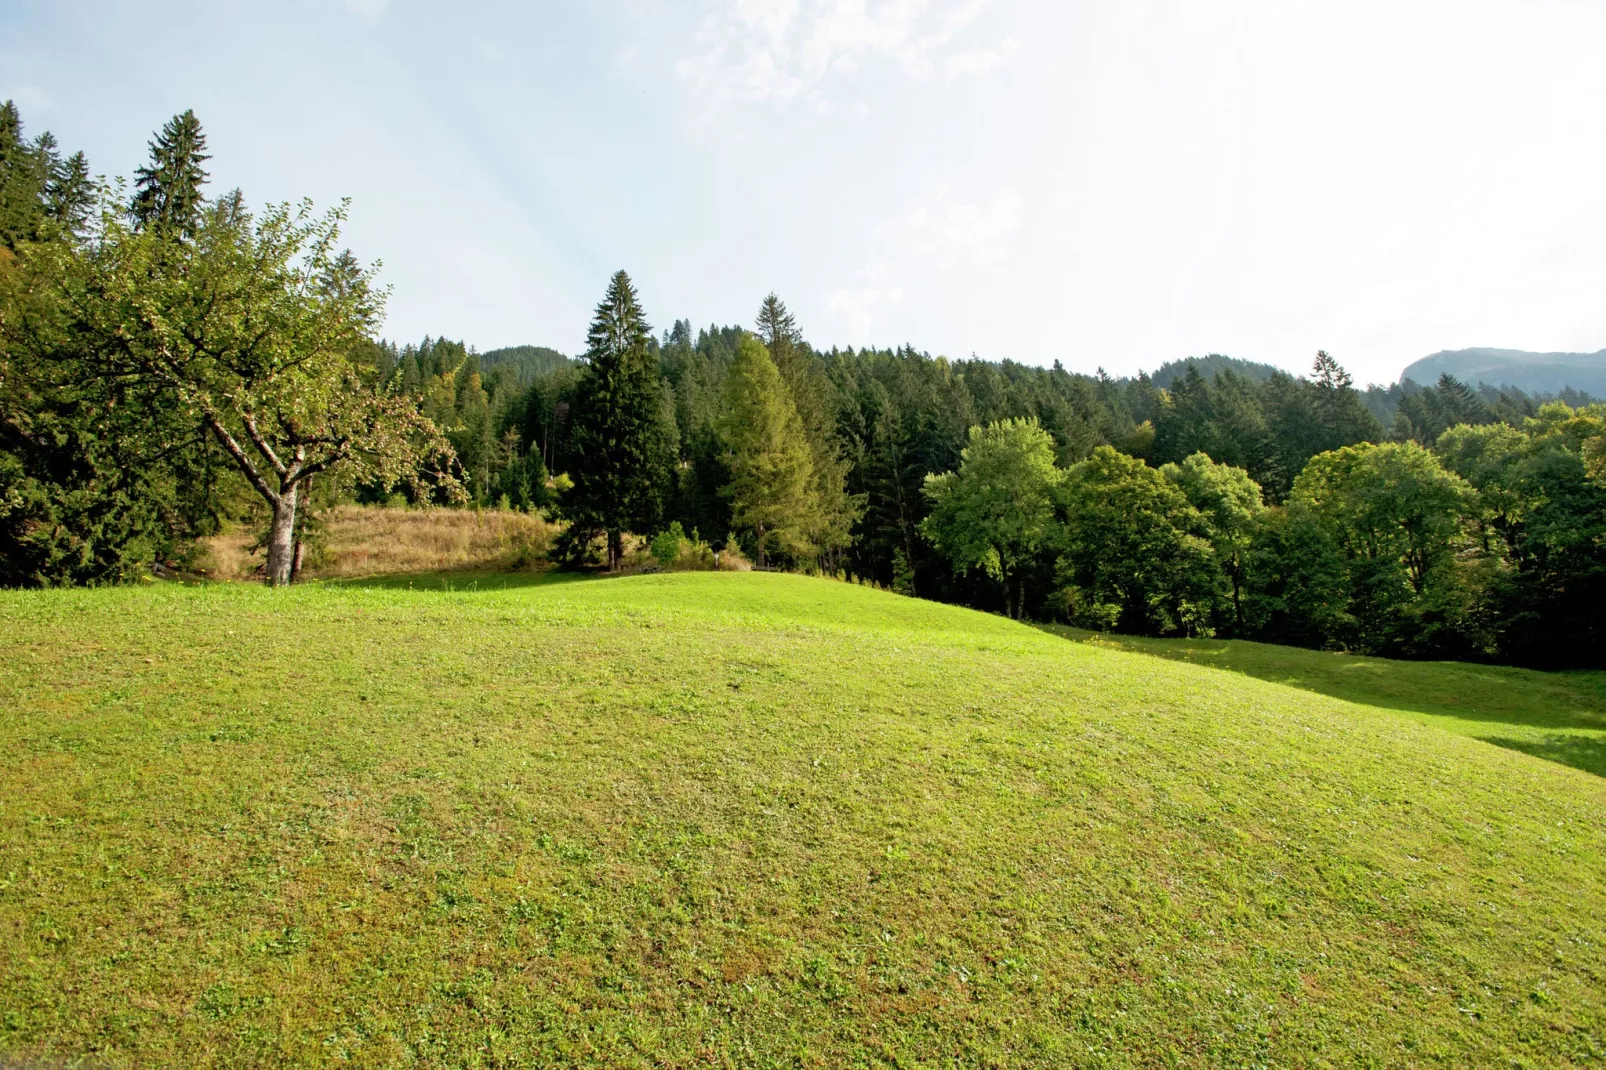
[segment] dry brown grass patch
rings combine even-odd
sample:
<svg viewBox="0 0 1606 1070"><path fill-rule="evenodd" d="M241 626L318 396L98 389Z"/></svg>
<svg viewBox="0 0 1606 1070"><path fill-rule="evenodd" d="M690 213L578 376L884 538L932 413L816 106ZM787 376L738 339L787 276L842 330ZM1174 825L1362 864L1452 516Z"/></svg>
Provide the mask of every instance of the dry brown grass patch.
<svg viewBox="0 0 1606 1070"><path fill-rule="evenodd" d="M396 509L371 506L343 505L326 512L320 547L308 556L301 577L311 579L459 569L515 570L543 565L556 527L538 515L507 510L421 509ZM247 580L263 562L263 554L249 551L255 536L249 527L240 527L208 540L203 568L210 577L228 580Z"/></svg>

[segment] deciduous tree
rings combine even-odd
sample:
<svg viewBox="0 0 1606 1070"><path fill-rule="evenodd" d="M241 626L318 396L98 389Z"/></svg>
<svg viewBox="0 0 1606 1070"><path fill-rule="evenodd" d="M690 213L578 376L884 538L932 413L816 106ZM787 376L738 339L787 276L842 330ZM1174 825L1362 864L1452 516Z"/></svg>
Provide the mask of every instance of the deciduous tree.
<svg viewBox="0 0 1606 1070"><path fill-rule="evenodd" d="M1022 574L1043 547L1054 518L1054 495L1065 474L1055 466L1054 442L1034 419L1008 419L971 428L957 471L928 475L923 488L932 510L921 524L921 531L958 570L980 568L1003 585L1008 615L1019 618L1023 613L1026 596Z"/></svg>
<svg viewBox="0 0 1606 1070"><path fill-rule="evenodd" d="M415 478L422 464L448 456L449 446L410 398L385 392L350 354L377 323L384 295L372 286L370 275L336 254L344 207L313 217L310 205L269 207L257 220L229 199L204 209L184 242L168 225L132 230L109 203L101 213L97 233L80 249L58 241L28 247L18 271L31 297L17 303L5 337L26 354L39 381L57 388L72 382L98 384L83 404L106 413L127 405L148 416L157 452L185 448L184 436L197 430L217 443L272 512L266 576L270 585L290 581L296 512L309 479L388 483Z"/></svg>
<svg viewBox="0 0 1606 1070"><path fill-rule="evenodd" d="M1160 474L1180 489L1202 519L1199 533L1211 546L1218 567L1230 584L1233 629L1242 635L1244 624L1243 596L1248 556L1257 527L1258 516L1264 507L1260 488L1243 469L1215 462L1203 452L1191 455L1180 462L1162 466Z"/></svg>
<svg viewBox="0 0 1606 1070"><path fill-rule="evenodd" d="M1103 445L1069 470L1061 490L1063 525L1055 541L1071 614L1090 624L1146 634L1208 634L1222 580L1209 544L1195 533L1204 523L1181 490L1144 462Z"/></svg>

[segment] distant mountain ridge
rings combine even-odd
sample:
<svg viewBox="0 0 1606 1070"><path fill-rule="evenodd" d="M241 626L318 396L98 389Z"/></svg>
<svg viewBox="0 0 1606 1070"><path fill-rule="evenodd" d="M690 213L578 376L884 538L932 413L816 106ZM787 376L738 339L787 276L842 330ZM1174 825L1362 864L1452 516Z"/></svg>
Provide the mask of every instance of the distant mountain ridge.
<svg viewBox="0 0 1606 1070"><path fill-rule="evenodd" d="M1530 394L1555 395L1568 388L1597 397L1606 397L1606 350L1590 353L1541 353L1497 348L1471 348L1454 351L1441 351L1413 362L1402 373L1401 382L1408 380L1430 387L1445 373L1475 387L1481 382L1493 387L1511 386Z"/></svg>

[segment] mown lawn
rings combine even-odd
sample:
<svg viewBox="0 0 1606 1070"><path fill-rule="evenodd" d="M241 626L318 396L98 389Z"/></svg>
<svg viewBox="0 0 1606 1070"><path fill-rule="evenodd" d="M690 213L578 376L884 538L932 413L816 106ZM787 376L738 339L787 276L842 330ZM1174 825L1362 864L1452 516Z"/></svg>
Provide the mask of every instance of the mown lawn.
<svg viewBox="0 0 1606 1070"><path fill-rule="evenodd" d="M280 591L228 586L0 594L0 1052L117 1065L860 1066L1272 1065L1592 1065L1606 1058L1606 779L1444 728L1442 713L1410 713L1061 637L968 611L799 576L719 573L489 587L312 586ZM1445 697L1469 678L1443 668Z"/></svg>
<svg viewBox="0 0 1606 1070"><path fill-rule="evenodd" d="M1606 671L1549 672L1452 662L1415 662L1366 657L1244 641L1151 639L1089 632L1046 624L1046 631L1074 640L1238 672L1261 679L1411 715L1440 727L1606 776Z"/></svg>

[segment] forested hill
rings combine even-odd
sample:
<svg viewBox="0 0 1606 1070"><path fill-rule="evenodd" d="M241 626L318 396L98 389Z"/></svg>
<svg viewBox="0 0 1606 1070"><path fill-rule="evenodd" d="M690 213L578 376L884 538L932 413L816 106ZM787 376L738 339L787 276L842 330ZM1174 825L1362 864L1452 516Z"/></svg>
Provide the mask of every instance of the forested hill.
<svg viewBox="0 0 1606 1070"><path fill-rule="evenodd" d="M1425 385L1435 384L1444 373L1472 386L1486 384L1491 387L1514 387L1529 394L1559 395L1570 390L1598 397L1606 397L1606 349L1593 353L1543 353L1491 348L1472 348L1452 351L1441 351L1413 362L1402 372L1401 383L1409 381Z"/></svg>
<svg viewBox="0 0 1606 1070"><path fill-rule="evenodd" d="M1230 371L1255 382L1262 382L1274 376L1281 370L1274 365L1216 354L1210 354L1203 357L1193 357L1165 362L1149 377L1154 385L1162 389L1169 389L1179 379L1184 377L1190 368L1197 370L1202 377L1212 378L1222 371Z"/></svg>
<svg viewBox="0 0 1606 1070"><path fill-rule="evenodd" d="M515 382L526 386L535 379L572 364L571 358L552 348L533 345L520 345L490 350L479 355L479 366L487 373L501 367L511 368Z"/></svg>

